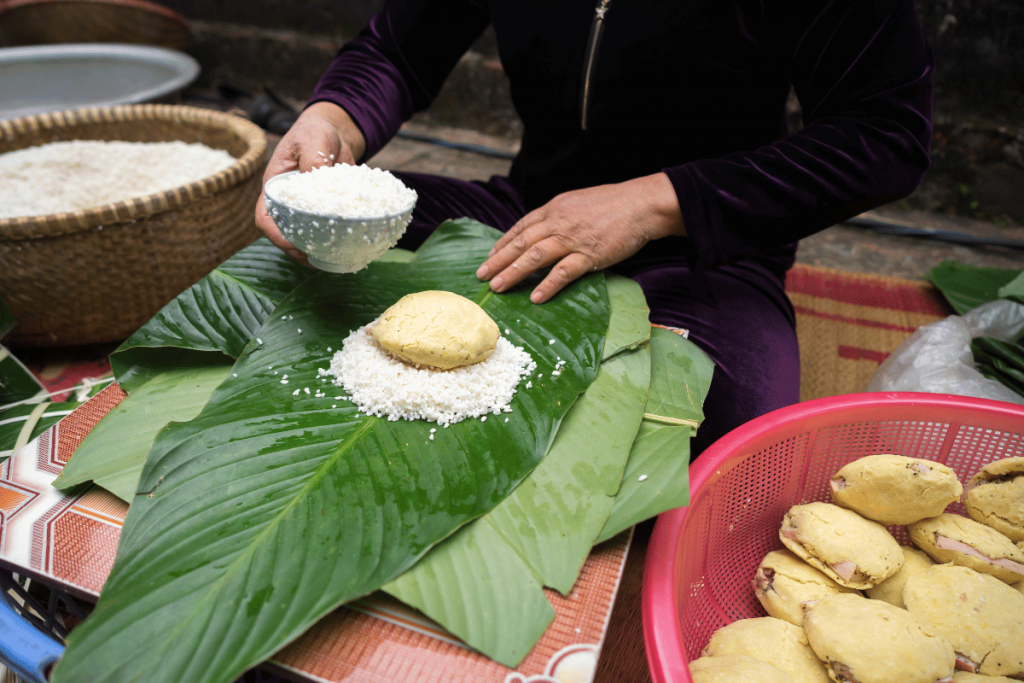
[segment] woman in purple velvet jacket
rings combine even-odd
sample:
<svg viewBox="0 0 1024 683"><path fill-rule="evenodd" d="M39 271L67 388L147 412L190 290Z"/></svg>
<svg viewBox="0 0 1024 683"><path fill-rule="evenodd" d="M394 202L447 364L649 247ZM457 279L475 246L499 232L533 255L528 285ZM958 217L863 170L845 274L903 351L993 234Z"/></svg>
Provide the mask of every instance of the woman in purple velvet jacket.
<svg viewBox="0 0 1024 683"><path fill-rule="evenodd" d="M477 272L496 291L505 291L539 269L551 268L531 296L540 305L571 280L592 269L609 268L637 280L647 296L652 322L686 329L717 365L705 408L706 419L693 443L695 454L729 430L761 414L799 400L799 363L793 309L784 292L785 273L794 261L797 240L875 206L905 196L916 187L929 163L932 57L917 20L913 0L595 0L425 0L388 0L362 33L339 51L297 123L280 142L265 176L321 164L319 150L349 164L369 159L393 137L404 120L430 104L450 70L488 24L492 24L516 110L524 124L522 146L508 176L475 183L418 174L398 174L420 197L412 224L400 246L413 249L443 219L468 216L507 232ZM805 127L792 135L786 131L785 104L791 84L802 106ZM303 258L267 218L260 200L256 219L271 241L298 258Z"/></svg>

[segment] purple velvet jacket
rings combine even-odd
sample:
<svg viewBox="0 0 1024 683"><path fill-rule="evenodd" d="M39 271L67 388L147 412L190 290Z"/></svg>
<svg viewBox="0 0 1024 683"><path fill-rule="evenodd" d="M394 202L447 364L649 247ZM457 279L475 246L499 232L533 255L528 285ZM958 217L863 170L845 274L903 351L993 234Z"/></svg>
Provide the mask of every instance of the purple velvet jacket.
<svg viewBox="0 0 1024 683"><path fill-rule="evenodd" d="M689 238L682 247L692 269L702 269L772 251L872 207L907 195L917 186L929 162L932 57L916 17L913 0L605 0L602 20L596 20L595 0L389 0L358 37L343 46L322 79L310 101L331 100L347 110L367 137L367 159L385 144L409 116L429 105L450 70L489 23L494 25L501 62L510 81L513 102L525 126L522 147L508 178L532 209L560 192L665 171L676 189ZM805 125L798 133L786 134L785 104L791 83L800 101Z"/></svg>

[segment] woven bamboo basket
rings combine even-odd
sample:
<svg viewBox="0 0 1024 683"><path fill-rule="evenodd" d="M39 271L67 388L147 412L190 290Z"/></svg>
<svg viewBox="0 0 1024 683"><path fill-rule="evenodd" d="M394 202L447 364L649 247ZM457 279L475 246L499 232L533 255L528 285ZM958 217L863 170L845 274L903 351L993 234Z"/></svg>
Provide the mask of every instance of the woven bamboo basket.
<svg viewBox="0 0 1024 683"><path fill-rule="evenodd" d="M187 48L190 34L187 20L176 12L159 4L145 0L0 0L0 44L11 46L22 46L67 43L110 42L152 45L183 51Z"/></svg>
<svg viewBox="0 0 1024 683"><path fill-rule="evenodd" d="M238 160L231 167L207 178L165 192L126 200L86 210L41 216L0 219L0 295L8 304L19 323L5 343L13 348L106 343L126 338L173 298L259 235L254 220L254 207L260 192L267 138L259 127L239 117L208 110L174 105L135 105L65 111L0 122L0 153L61 140L183 141L225 150Z"/></svg>

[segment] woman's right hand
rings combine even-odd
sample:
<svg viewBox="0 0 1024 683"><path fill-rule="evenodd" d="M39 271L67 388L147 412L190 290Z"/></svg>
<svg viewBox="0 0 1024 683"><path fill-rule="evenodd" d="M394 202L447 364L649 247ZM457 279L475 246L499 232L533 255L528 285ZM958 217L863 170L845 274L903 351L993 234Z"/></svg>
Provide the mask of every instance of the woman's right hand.
<svg viewBox="0 0 1024 683"><path fill-rule="evenodd" d="M263 178L263 183L278 174L290 171L308 171L315 167L340 163L355 164L365 151L365 140L360 130L344 110L335 104L323 101L314 103L305 109L279 143L267 165ZM309 266L305 254L284 238L277 226L266 211L262 190L255 209L256 224L270 241L290 256Z"/></svg>

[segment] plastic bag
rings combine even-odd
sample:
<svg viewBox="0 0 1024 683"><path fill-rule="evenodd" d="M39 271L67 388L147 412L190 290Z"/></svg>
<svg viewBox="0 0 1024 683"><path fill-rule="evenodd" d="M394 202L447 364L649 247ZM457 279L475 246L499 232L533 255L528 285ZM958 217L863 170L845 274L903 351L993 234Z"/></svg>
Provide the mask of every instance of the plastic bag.
<svg viewBox="0 0 1024 683"><path fill-rule="evenodd" d="M976 368L970 346L972 338L986 336L1010 342L1019 338L1024 331L1024 305L1003 298L978 306L962 316L953 315L945 319L919 328L883 361L865 388L867 392L911 391L960 395L998 400L1024 405L1024 398L997 382L981 375Z"/></svg>

